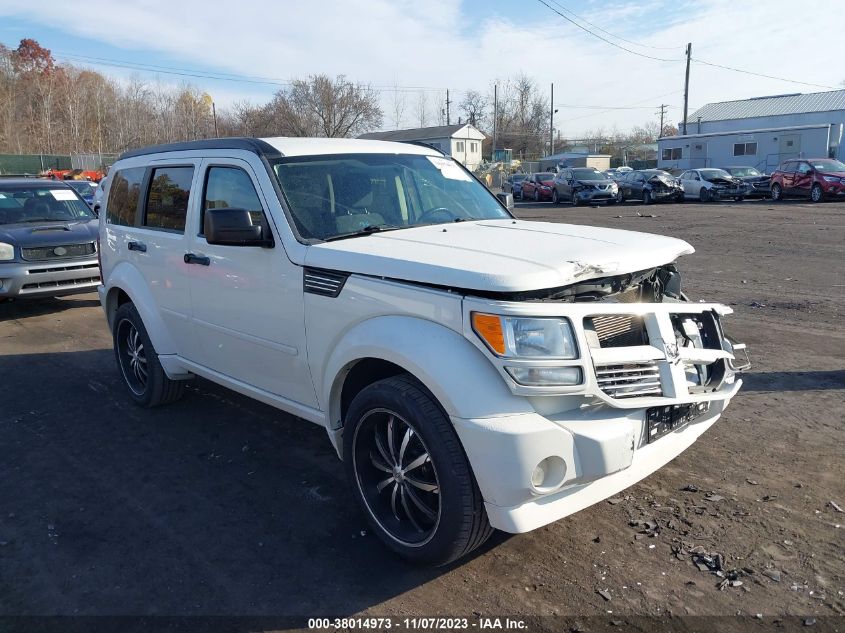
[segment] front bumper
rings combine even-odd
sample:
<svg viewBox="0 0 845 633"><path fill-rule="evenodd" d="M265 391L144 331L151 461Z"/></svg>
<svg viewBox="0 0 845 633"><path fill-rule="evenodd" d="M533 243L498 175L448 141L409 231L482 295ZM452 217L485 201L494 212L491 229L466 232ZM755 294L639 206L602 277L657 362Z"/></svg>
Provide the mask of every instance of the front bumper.
<svg viewBox="0 0 845 633"><path fill-rule="evenodd" d="M652 189L651 193L653 200L657 201L670 200L676 200L683 197L683 189L676 189L665 188L661 189Z"/></svg>
<svg viewBox="0 0 845 633"><path fill-rule="evenodd" d="M592 202L616 200L617 194L616 190L607 189L605 190L578 190L575 194L580 201L585 202Z"/></svg>
<svg viewBox="0 0 845 633"><path fill-rule="evenodd" d="M493 526L506 531L523 532L565 517L624 489L653 472L685 450L716 421L742 384L735 375L750 365L736 360L745 353L745 346L732 342L722 331L720 317L730 313L730 308L716 304L683 302L645 303L501 304L499 312L535 317L565 316L570 322L579 352L578 358L536 361L497 358L481 342L476 343L496 367L514 395L527 397L535 411L521 415L479 419L452 418L474 472ZM527 386L515 383L505 367L523 364L527 366L568 366L579 368L584 381L579 385L548 387ZM649 443L647 413L651 407L694 408L700 414L685 425ZM465 322L473 311L492 312L489 304L467 298ZM546 473L537 485L534 471L542 465ZM678 342L681 331L689 341ZM465 336L478 340L470 329Z"/></svg>
<svg viewBox="0 0 845 633"><path fill-rule="evenodd" d="M87 258L36 263L24 263L18 262L0 263L0 298L18 297L50 297L89 292L95 289L100 282L99 268L97 258Z"/></svg>
<svg viewBox="0 0 845 633"><path fill-rule="evenodd" d="M456 430L466 450L484 499L491 526L512 533L527 532L570 515L616 494L641 480L666 464L692 445L703 433L715 423L742 383L738 381L723 393L723 399L712 402L708 412L684 427L648 444L645 439L645 410L636 411L600 410L585 414L574 412L568 416L545 417L537 414L479 420L453 419ZM533 494L526 488L536 464L550 457L559 457L567 463L566 479L561 487L550 494Z"/></svg>

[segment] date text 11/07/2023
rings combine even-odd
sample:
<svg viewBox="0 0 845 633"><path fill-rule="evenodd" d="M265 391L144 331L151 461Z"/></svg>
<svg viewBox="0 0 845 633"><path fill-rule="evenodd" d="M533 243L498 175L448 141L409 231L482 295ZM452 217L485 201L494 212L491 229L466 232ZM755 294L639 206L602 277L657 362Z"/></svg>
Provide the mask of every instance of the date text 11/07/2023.
<svg viewBox="0 0 845 633"><path fill-rule="evenodd" d="M506 617L478 617L473 619L462 617L352 617L350 618L309 618L308 623L308 630L361 630L382 631L386 630L407 631L425 630L432 631L455 630L527 630L527 624L523 619Z"/></svg>

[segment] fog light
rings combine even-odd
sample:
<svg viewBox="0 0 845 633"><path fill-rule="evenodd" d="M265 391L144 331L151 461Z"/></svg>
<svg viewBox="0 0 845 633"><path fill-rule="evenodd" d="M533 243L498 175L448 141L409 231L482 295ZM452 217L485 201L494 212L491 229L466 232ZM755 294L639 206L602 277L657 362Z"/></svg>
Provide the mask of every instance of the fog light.
<svg viewBox="0 0 845 633"><path fill-rule="evenodd" d="M558 456L550 456L539 462L532 472L531 481L531 485L535 493L542 494L547 494L559 488L564 482L567 469L565 460Z"/></svg>
<svg viewBox="0 0 845 633"><path fill-rule="evenodd" d="M527 386L571 386L578 385L582 383L581 367L518 367L506 366L505 369L517 383Z"/></svg>

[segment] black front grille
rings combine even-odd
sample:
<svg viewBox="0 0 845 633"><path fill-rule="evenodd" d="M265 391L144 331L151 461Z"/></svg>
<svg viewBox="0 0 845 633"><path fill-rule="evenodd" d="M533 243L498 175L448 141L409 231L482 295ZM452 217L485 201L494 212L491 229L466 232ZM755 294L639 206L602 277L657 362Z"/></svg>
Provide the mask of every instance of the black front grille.
<svg viewBox="0 0 845 633"><path fill-rule="evenodd" d="M88 243L37 247L27 248L22 248L22 258L28 261L46 261L88 256L95 254L95 245L93 241Z"/></svg>
<svg viewBox="0 0 845 633"><path fill-rule="evenodd" d="M646 329L642 317L635 315L618 314L620 315L598 315L585 319L585 328L595 331L601 348L636 346L647 344L648 338Z"/></svg>

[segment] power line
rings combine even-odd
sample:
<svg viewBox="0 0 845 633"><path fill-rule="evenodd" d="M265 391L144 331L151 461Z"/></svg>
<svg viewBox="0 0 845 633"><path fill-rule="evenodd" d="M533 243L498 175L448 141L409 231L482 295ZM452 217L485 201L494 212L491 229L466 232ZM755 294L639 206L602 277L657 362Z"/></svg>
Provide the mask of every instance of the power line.
<svg viewBox="0 0 845 633"><path fill-rule="evenodd" d="M253 75L247 75L190 69L121 60L117 60L90 56L73 53L63 53L56 51L57 57L73 62L84 63L99 66L114 67L145 72L214 80L265 85L286 86L292 85L293 81L289 79L272 78ZM370 85L372 89L382 92L418 92L422 91L441 92L443 88L424 86ZM455 92L463 92L459 90Z"/></svg>
<svg viewBox="0 0 845 633"><path fill-rule="evenodd" d="M837 88L832 86L812 83L779 77L755 72L723 65L717 64L694 58L691 60L696 63L709 66L731 71L780 81L797 84L820 88L824 88L833 90Z"/></svg>
<svg viewBox="0 0 845 633"><path fill-rule="evenodd" d="M639 43L635 41L629 40L609 32L606 30L595 24L590 22L554 0L549 0L559 8L573 16L584 23L605 34L621 41L636 46L657 50L672 50L676 51L682 48L677 46L669 47L663 47Z"/></svg>
<svg viewBox="0 0 845 633"><path fill-rule="evenodd" d="M628 106L608 106L586 105L558 104L554 104L555 108L587 109L614 110L625 110L648 109L652 109L662 107L658 105Z"/></svg>
<svg viewBox="0 0 845 633"><path fill-rule="evenodd" d="M679 62L683 60L679 59L674 59L662 58L635 51L610 40L582 25L559 11L544 0L537 0L542 4L561 17L585 32L602 41L610 45L629 53L645 58L662 62Z"/></svg>

